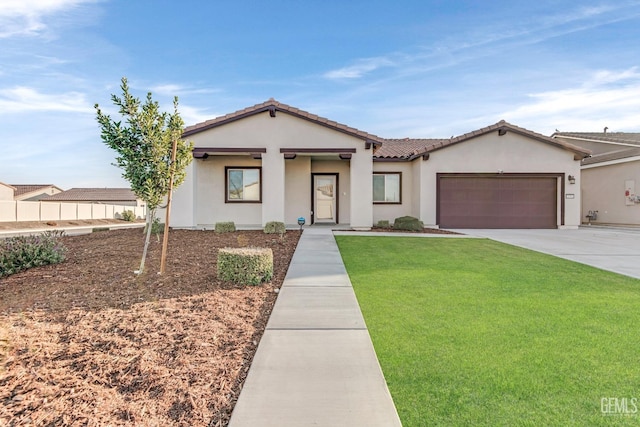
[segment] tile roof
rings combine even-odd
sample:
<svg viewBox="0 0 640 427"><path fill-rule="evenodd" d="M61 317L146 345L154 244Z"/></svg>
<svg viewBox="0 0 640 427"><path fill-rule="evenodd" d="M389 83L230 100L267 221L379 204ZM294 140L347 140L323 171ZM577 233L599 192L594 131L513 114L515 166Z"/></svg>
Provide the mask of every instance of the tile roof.
<svg viewBox="0 0 640 427"><path fill-rule="evenodd" d="M21 195L42 190L47 189L51 187L57 188L62 191L56 186L52 184L30 185L10 184L16 189L15 196L21 196Z"/></svg>
<svg viewBox="0 0 640 427"><path fill-rule="evenodd" d="M380 159L407 159L413 156L415 156L426 151L431 147L443 144L445 140L443 139L419 139L406 138L402 139L384 139L381 147L377 148L374 154L374 157Z"/></svg>
<svg viewBox="0 0 640 427"><path fill-rule="evenodd" d="M411 160L421 155L483 135L491 132L503 130L512 132L538 140L545 143L569 150L576 154L577 159L581 159L589 156L591 152L589 150L525 129L502 120L497 123L459 136L446 139L408 139L401 140L387 139L383 140L382 147L378 148L375 153L375 158L393 158ZM386 145L390 143L390 147Z"/></svg>
<svg viewBox="0 0 640 427"><path fill-rule="evenodd" d="M84 201L89 202L93 201L98 202L125 201L135 201L138 199L131 189L127 188L72 188L72 189L53 195L47 197L41 200L44 201Z"/></svg>
<svg viewBox="0 0 640 427"><path fill-rule="evenodd" d="M186 127L183 134L184 137L246 117L268 111L270 114L274 115L278 112L282 112L317 123L324 126L358 137L375 144L380 144L382 138L357 129L299 109L280 102L272 98L265 102L203 122L190 126Z"/></svg>
<svg viewBox="0 0 640 427"><path fill-rule="evenodd" d="M605 162L624 159L634 157L640 157L640 147L636 148L628 148L620 150L607 152L590 157L583 160L582 163L583 166L597 164Z"/></svg>
<svg viewBox="0 0 640 427"><path fill-rule="evenodd" d="M386 139L296 108L280 102L272 98L264 102L238 111L187 127L184 129L183 138L236 120L268 111L273 117L278 112L283 112L333 129L362 139L375 145L374 159L405 160L411 160L419 156L438 149L474 138L496 130L504 129L539 140L543 142L575 152L577 158L581 159L590 155L590 151L568 143L501 121L495 124L460 136L447 139Z"/></svg>
<svg viewBox="0 0 640 427"><path fill-rule="evenodd" d="M578 139L596 141L616 143L629 144L640 146L640 133L614 132L609 132L605 133L601 132L557 132L552 135L552 137L564 137L572 139Z"/></svg>

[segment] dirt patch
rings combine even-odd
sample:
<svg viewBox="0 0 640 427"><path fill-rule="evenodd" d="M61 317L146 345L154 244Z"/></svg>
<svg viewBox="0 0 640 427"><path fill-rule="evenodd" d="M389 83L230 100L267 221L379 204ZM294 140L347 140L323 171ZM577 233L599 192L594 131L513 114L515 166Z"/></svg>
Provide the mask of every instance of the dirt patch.
<svg viewBox="0 0 640 427"><path fill-rule="evenodd" d="M299 231L288 231L283 238L254 231L219 234L209 231L171 230L166 274L159 276L160 241L152 237L145 275L135 276L144 242L141 229L127 229L63 238L68 251L68 260L59 265L36 268L0 280L0 424L9 426L28 425L223 426L227 423L277 295L274 290L280 287L299 238ZM216 277L217 248L247 246L270 247L274 255L274 276L271 283L253 287L241 286L220 282Z"/></svg>

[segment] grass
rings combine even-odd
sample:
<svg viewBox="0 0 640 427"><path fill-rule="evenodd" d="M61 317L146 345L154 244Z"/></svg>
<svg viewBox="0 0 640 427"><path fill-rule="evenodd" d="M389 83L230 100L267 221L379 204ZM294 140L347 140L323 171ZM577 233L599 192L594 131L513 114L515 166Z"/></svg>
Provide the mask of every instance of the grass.
<svg viewBox="0 0 640 427"><path fill-rule="evenodd" d="M503 426L596 425L639 425L640 418L640 281L550 256L484 239L415 238L335 236L368 327L389 388L404 426L443 425ZM637 406L636 414L604 416L602 398L626 398L630 413Z"/></svg>

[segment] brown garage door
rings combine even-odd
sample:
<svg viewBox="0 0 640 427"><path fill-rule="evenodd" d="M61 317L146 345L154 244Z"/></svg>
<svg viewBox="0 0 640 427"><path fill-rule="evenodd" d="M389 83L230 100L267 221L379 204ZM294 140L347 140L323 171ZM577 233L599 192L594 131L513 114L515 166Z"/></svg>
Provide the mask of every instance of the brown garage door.
<svg viewBox="0 0 640 427"><path fill-rule="evenodd" d="M555 176L479 176L438 176L438 211L440 228L557 228L557 180Z"/></svg>

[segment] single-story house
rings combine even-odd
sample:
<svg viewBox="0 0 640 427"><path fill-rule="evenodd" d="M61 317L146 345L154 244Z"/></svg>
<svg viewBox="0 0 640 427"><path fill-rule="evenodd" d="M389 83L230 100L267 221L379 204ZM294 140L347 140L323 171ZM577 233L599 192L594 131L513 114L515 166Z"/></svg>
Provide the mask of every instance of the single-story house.
<svg viewBox="0 0 640 427"><path fill-rule="evenodd" d="M64 190L52 184L40 184L42 185L32 184L27 185L19 184L11 184L15 188L14 199L12 200L21 201L38 201L46 197L60 193Z"/></svg>
<svg viewBox="0 0 640 427"><path fill-rule="evenodd" d="M458 228L570 228L580 225L580 161L591 154L589 150L527 130L503 121L460 136L444 139L386 139L310 113L271 99L263 103L185 128L183 137L194 142L194 160L188 168L185 181L174 193L171 226L185 228L209 228L222 221L233 221L239 226L262 226L270 221L280 221L295 226L299 217L304 217L307 224L325 223L347 225L355 229L368 229L381 220L389 220L408 215L419 218L428 227Z"/></svg>
<svg viewBox="0 0 640 427"><path fill-rule="evenodd" d="M583 160L581 165L582 185L582 221L595 224L640 225L640 133L608 132L606 128L603 133L585 132L557 132L552 136L557 140L578 145L592 150L593 156Z"/></svg>
<svg viewBox="0 0 640 427"><path fill-rule="evenodd" d="M107 204L125 206L135 206L139 207L144 205L143 201L137 198L131 189L127 188L72 188L70 189L45 198L41 199L42 202L58 202L81 203Z"/></svg>

